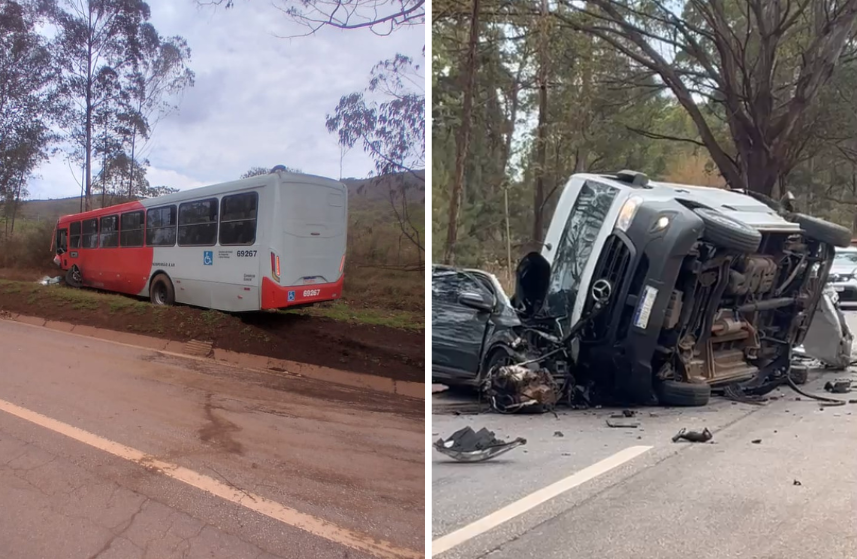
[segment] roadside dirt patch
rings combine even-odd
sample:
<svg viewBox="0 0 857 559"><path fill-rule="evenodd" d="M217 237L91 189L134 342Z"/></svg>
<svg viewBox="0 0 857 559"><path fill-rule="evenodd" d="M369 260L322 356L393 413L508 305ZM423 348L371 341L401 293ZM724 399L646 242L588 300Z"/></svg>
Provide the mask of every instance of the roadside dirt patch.
<svg viewBox="0 0 857 559"><path fill-rule="evenodd" d="M0 279L0 309L47 319L152 336L182 342L197 340L212 341L215 348L282 359L413 382L424 382L424 335L422 331L411 331L381 326L346 323L324 318L286 313L256 313L230 314L188 307L153 307L147 302L135 298L86 290L77 290L58 285L48 286Z"/></svg>

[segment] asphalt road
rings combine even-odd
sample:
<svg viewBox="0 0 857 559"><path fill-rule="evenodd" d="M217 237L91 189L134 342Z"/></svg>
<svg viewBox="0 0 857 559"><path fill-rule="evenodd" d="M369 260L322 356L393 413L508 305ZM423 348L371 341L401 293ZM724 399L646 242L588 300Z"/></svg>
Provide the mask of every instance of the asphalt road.
<svg viewBox="0 0 857 559"><path fill-rule="evenodd" d="M417 557L424 555L424 404L279 374L257 373L198 360L162 356L153 352L0 320L0 559L120 559L219 558L223 559Z"/></svg>
<svg viewBox="0 0 857 559"><path fill-rule="evenodd" d="M679 559L772 558L852 559L857 556L857 528L853 519L857 504L857 454L857 405L823 408L787 389L771 394L777 399L762 407L715 399L708 407L685 410L645 408L638 411L639 428L609 428L605 420L616 410L562 411L557 416L503 416L495 414L450 414L449 397L438 397L432 427L434 440L465 426L490 428L502 439L527 438L528 444L492 461L479 464L459 464L432 450L433 555L445 559L506 559L594 557ZM671 438L681 428L713 430L714 440L708 444L672 443ZM806 390L822 394L825 380L850 376L841 373L813 373ZM852 329L857 330L857 313L847 313Z"/></svg>

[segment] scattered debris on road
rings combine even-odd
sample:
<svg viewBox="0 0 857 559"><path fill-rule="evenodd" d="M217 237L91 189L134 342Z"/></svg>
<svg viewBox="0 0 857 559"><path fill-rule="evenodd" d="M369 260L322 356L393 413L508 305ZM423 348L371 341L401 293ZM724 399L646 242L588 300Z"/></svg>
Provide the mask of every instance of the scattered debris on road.
<svg viewBox="0 0 857 559"><path fill-rule="evenodd" d="M544 369L533 370L521 365L511 365L497 368L488 372L485 381L485 392L493 409L502 413L513 413L523 411L542 413L553 410L560 396L560 390L550 373Z"/></svg>
<svg viewBox="0 0 857 559"><path fill-rule="evenodd" d="M555 431L553 435L555 437L564 437L564 433L561 431Z"/></svg>
<svg viewBox="0 0 857 559"><path fill-rule="evenodd" d="M616 419L616 416L612 416L606 420L607 425L612 428L636 428L640 426L640 421L633 421L629 420L623 416L619 415L618 417L622 417L624 419Z"/></svg>
<svg viewBox="0 0 857 559"><path fill-rule="evenodd" d="M512 441L508 442L497 439L494 433L485 428L477 432L468 426L456 432L445 440L441 438L435 442L434 447L437 451L459 462L482 462L503 454L515 448L526 444L526 439L520 437Z"/></svg>
<svg viewBox="0 0 857 559"><path fill-rule="evenodd" d="M828 381L824 386L824 390L831 393L842 394L851 392L851 380L845 379L838 379L832 382Z"/></svg>
<svg viewBox="0 0 857 559"><path fill-rule="evenodd" d="M750 442L753 444L761 444L762 440L763 439L755 439Z"/></svg>
<svg viewBox="0 0 857 559"><path fill-rule="evenodd" d="M796 486L800 486L803 484L800 481L795 479L793 482L793 485Z"/></svg>
<svg viewBox="0 0 857 559"><path fill-rule="evenodd" d="M687 431L686 428L682 428L671 440L675 443L682 439L694 443L704 443L710 441L713 437L713 435L708 428L705 428L701 431Z"/></svg>

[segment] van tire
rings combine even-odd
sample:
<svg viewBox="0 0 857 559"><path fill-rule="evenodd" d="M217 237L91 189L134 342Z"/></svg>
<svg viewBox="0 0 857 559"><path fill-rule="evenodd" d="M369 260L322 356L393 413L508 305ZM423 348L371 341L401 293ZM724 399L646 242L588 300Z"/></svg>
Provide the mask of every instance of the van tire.
<svg viewBox="0 0 857 559"><path fill-rule="evenodd" d="M169 277L165 274L159 274L152 278L149 291L150 295L150 300L153 305L160 306L170 306L175 304L175 296L174 287Z"/></svg>
<svg viewBox="0 0 857 559"><path fill-rule="evenodd" d="M760 232L754 228L730 217L721 212L708 208L697 208L692 211L703 220L704 230L702 234L702 239L724 249L737 251L743 253L753 253L757 251L761 242L762 236Z"/></svg>
<svg viewBox="0 0 857 559"><path fill-rule="evenodd" d="M844 227L819 218L803 214L794 214L794 221L799 224L808 237L841 248L846 248L851 246L852 234L850 230Z"/></svg>
<svg viewBox="0 0 857 559"><path fill-rule="evenodd" d="M665 406L688 407L698 407L707 405L710 399L711 391L710 385L703 383L689 383L670 380L664 380L659 383L656 388L656 394L660 404Z"/></svg>
<svg viewBox="0 0 857 559"><path fill-rule="evenodd" d="M79 268L74 264L67 272L65 278L65 283L69 286L73 288L80 288L82 285L82 276Z"/></svg>

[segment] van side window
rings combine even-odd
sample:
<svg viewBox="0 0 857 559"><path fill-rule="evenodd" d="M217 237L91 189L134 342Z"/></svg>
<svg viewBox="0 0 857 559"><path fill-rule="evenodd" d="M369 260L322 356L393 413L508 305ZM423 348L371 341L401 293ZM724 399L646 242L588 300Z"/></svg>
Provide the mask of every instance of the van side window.
<svg viewBox="0 0 857 559"><path fill-rule="evenodd" d="M81 248L90 249L98 248L98 219L90 219L82 222L82 228L83 232L82 237L82 244Z"/></svg>
<svg viewBox="0 0 857 559"><path fill-rule="evenodd" d="M174 246L176 242L176 232L177 216L176 205L147 210L146 218L146 246Z"/></svg>
<svg viewBox="0 0 857 559"><path fill-rule="evenodd" d="M144 212L141 210L122 214L120 218L120 245L123 247L142 247L144 238L143 224L144 218Z"/></svg>
<svg viewBox="0 0 857 559"><path fill-rule="evenodd" d="M255 191L228 196L224 196L221 201L222 207L219 238L221 246L238 245L253 245L256 238L256 231L258 204L258 195Z"/></svg>
<svg viewBox="0 0 857 559"><path fill-rule="evenodd" d="M212 246L217 243L218 202L216 198L179 204L179 227L178 242L179 246Z"/></svg>
<svg viewBox="0 0 857 559"><path fill-rule="evenodd" d="M81 246L81 222L72 222L69 227L70 247L72 249L79 249Z"/></svg>
<svg viewBox="0 0 857 559"><path fill-rule="evenodd" d="M100 248L113 248L118 247L119 243L118 222L118 216L116 215L102 217L100 220Z"/></svg>

